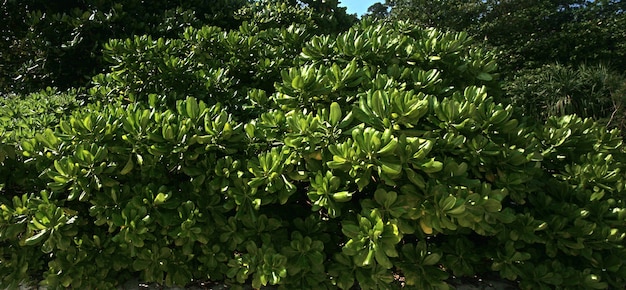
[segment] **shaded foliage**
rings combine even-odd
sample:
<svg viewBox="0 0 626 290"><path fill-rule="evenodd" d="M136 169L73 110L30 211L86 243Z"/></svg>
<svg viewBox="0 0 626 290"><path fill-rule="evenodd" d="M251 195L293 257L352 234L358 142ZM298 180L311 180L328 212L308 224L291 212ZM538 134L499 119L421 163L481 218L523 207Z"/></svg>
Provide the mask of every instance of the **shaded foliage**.
<svg viewBox="0 0 626 290"><path fill-rule="evenodd" d="M376 3L374 4L368 8L367 13L366 15L377 19L382 19L388 17L390 12L389 7L380 3Z"/></svg>
<svg viewBox="0 0 626 290"><path fill-rule="evenodd" d="M407 19L419 25L455 31L466 31L477 39L481 39L486 47L499 53L498 60L503 81L504 95L521 108L524 115L544 121L549 116L559 116L572 113L604 120L610 125L619 126L621 112L623 73L626 66L626 37L626 18L624 1L588 1L576 0L554 1L543 0L523 1L462 1L450 0L438 1L401 0L385 2L384 6L391 8L390 19Z"/></svg>
<svg viewBox="0 0 626 290"><path fill-rule="evenodd" d="M626 79L623 75L604 66L587 66L571 67L558 65L547 65L538 69L532 69L521 73L510 82L506 83L504 88L512 97L513 104L519 107L522 112L531 116L541 116L544 121L551 116L562 116L570 114L597 119L608 123L607 125L617 126L623 129L623 108L626 95Z"/></svg>
<svg viewBox="0 0 626 290"><path fill-rule="evenodd" d="M230 1L185 1L181 2L163 1L152 1L148 4L143 1L112 1L90 0L62 1L44 1L34 0L24 1L4 0L0 13L5 21L0 36L2 43L0 55L0 63L2 74L0 78L0 90L18 92L32 92L50 86L64 89L88 84L90 77L102 71L106 66L102 61L100 50L102 45L112 38L126 38L134 35L177 36L187 26L199 27L203 24L211 24L228 28L238 27L238 23L234 18L234 12L249 1L244 0Z"/></svg>
<svg viewBox="0 0 626 290"><path fill-rule="evenodd" d="M88 85L91 77L105 70L107 63L102 60L101 47L111 39L123 39L140 35L149 35L153 37L178 38L187 27L199 28L204 25L216 26L225 30L236 29L244 21L262 23L272 22L274 27L307 21L318 26L319 33L339 32L351 26L357 18L346 14L345 9L337 7L337 1L251 1L247 0L193 1L107 1L97 0L51 1L30 0L26 1L4 0L0 10L4 24L0 32L0 91L22 93L34 92L49 86L64 89ZM268 11L274 11L269 15L262 15Z"/></svg>
<svg viewBox="0 0 626 290"><path fill-rule="evenodd" d="M433 1L411 0L386 1L384 5L391 9L391 17L395 19L409 19L416 24L454 31L466 31L478 39L484 39L489 46L502 53L501 62L504 72L513 72L522 68L535 68L556 62L575 65L586 63L594 64L603 63L621 71L626 65L624 61L626 55L624 38L626 19L624 15L625 5L622 1L594 1L576 0L554 1L544 0L522 1L459 1L453 0Z"/></svg>

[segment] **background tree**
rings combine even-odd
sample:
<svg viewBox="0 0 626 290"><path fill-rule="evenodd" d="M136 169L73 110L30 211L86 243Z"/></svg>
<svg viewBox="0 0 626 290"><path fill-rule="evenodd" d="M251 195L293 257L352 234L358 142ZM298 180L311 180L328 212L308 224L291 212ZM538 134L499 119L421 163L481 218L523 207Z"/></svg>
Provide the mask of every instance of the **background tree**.
<svg viewBox="0 0 626 290"><path fill-rule="evenodd" d="M299 0L260 0L252 3L239 10L236 14L238 20L252 22L262 28L279 27L286 27L292 24L305 24L317 34L336 34L346 30L352 26L357 20L356 16L347 14L346 7L338 7L339 1Z"/></svg>
<svg viewBox="0 0 626 290"><path fill-rule="evenodd" d="M239 22L234 17L234 12L248 3L248 0L188 1L179 2L165 1L151 1L147 4L140 0L120 1L87 0L57 1L26 0L28 1L4 0L0 12L5 24L0 31L0 38L2 42L0 49L0 91L29 92L52 86L62 89L87 85L90 77L102 71L106 66L102 59L100 51L103 44L112 38L126 38L134 35L177 36L187 26L198 27L206 23L226 28L238 28Z"/></svg>
<svg viewBox="0 0 626 290"><path fill-rule="evenodd" d="M382 6L391 8L390 18L399 19L407 19L420 25L455 31L466 31L478 39L484 39L489 46L502 52L503 56L500 61L506 71L512 71L523 68L535 68L548 63L558 62L566 64L601 63L609 64L614 68L623 69L626 65L626 41L624 37L626 20L625 12L626 4L619 0L590 1L586 0L553 0L509 1L489 0L481 1L439 0L435 1L415 0L387 0L385 4L377 3L371 7L378 8Z"/></svg>
<svg viewBox="0 0 626 290"><path fill-rule="evenodd" d="M390 8L390 16L395 19L406 19L421 26L434 27L445 30L462 31L468 31L474 27L486 9L486 2L479 0L471 0L467 1L461 0L436 0L432 1L424 0L387 0L384 5Z"/></svg>
<svg viewBox="0 0 626 290"><path fill-rule="evenodd" d="M605 124L620 126L620 122L607 122L608 119L624 119L622 107L625 96L626 79L623 73L626 67L626 40L623 36L626 30L623 24L626 18L624 2L618 1L538 1L493 1L489 2L492 7L473 31L477 38L484 39L487 45L500 52L499 62L503 73L506 77L503 84L507 95L512 102L531 110L523 113L539 120L546 120L547 117L571 114L598 119L605 119Z"/></svg>
<svg viewBox="0 0 626 290"><path fill-rule="evenodd" d="M366 15L379 19L383 19L389 16L390 12L388 6L380 3L381 2L378 2L369 7Z"/></svg>
<svg viewBox="0 0 626 290"><path fill-rule="evenodd" d="M625 128L625 122L624 106L626 102L626 84L624 75L603 65L591 65L569 66L558 64L550 64L534 69L525 69L503 84L505 90L510 97L510 101L526 115L538 117L538 120L544 120L552 116L559 116L573 114L596 119L610 127Z"/></svg>
<svg viewBox="0 0 626 290"><path fill-rule="evenodd" d="M575 113L584 117L609 118L619 112L621 107L626 79L622 76L626 65L626 28L625 2L617 0L587 1L583 0L562 0L500 1L496 0L474 1L443 0L433 1L410 0L387 0L382 6L391 8L390 18L395 19L407 19L420 25L455 31L466 31L492 50L499 52L499 64L506 96L528 110L521 113L534 117L547 118L546 111L554 114ZM565 111L563 106L556 108L556 104L565 104L574 97L554 88L572 87L572 83L586 83L591 75L613 75L611 82L593 81L594 86L576 86L575 103L594 104L593 114L588 106L570 106ZM528 86L523 86L524 81L536 82ZM560 84L554 84L559 81L565 82ZM537 102L541 97L543 101ZM535 90L540 87L545 89Z"/></svg>
<svg viewBox="0 0 626 290"><path fill-rule="evenodd" d="M29 0L25 1L3 0L0 11L4 24L0 30L0 92L29 93L51 86L64 90L68 88L88 85L91 77L104 71L108 63L104 61L101 51L102 45L110 39L122 39L139 35L149 35L156 38L160 37L179 38L186 27L216 26L228 30L238 27L244 20L261 24L268 21L278 26L309 21L316 25L319 33L336 33L350 27L356 20L356 16L347 14L345 7L338 7L338 1L297 0L281 1L221 0L215 1L151 1L148 5L141 0L121 1L87 0L55 1ZM263 11L273 11L268 15L263 15Z"/></svg>
<svg viewBox="0 0 626 290"><path fill-rule="evenodd" d="M604 63L622 71L626 66L624 45L626 41L622 36L626 26L618 26L626 16L624 12L625 4L620 1L583 1L579 0L557 1L536 0L534 1L488 1L488 10L476 28L470 29L477 37L485 39L487 43L506 55L501 62L505 70L512 71L523 68L533 68L556 62L572 65Z"/></svg>

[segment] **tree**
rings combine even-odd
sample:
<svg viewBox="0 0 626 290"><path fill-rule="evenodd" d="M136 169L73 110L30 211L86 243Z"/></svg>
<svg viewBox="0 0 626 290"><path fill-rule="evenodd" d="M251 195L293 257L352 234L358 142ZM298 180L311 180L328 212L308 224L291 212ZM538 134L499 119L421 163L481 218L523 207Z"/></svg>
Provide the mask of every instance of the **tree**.
<svg viewBox="0 0 626 290"><path fill-rule="evenodd" d="M467 1L459 0L437 0L433 1L423 0L386 0L384 4L376 3L369 8L372 9L389 9L390 11L387 15L394 19L399 19L408 20L418 25L426 27L434 27L445 30L459 31L466 31L478 22L485 10L485 5L484 1L478 0Z"/></svg>
<svg viewBox="0 0 626 290"><path fill-rule="evenodd" d="M239 24L234 18L234 12L248 3L248 0L192 1L175 2L169 1L151 1L149 6L138 0L126 1L78 0L68 1L50 1L30 0L26 1L4 0L0 10L5 25L0 29L0 41L2 45L0 49L0 91L31 92L51 86L64 89L88 84L91 76L103 71L106 65L102 59L100 51L103 44L112 38L126 38L135 35L149 34L158 37L162 36L175 37L187 26L199 27L203 24L210 24L226 28L237 28Z"/></svg>
<svg viewBox="0 0 626 290"><path fill-rule="evenodd" d="M367 15L378 19L383 19L388 17L390 13L389 11L389 7L386 5L382 4L378 2L370 6L367 11Z"/></svg>
<svg viewBox="0 0 626 290"><path fill-rule="evenodd" d="M512 71L523 68L534 68L555 62L572 65L604 63L622 71L626 64L624 56L626 52L623 48L625 41L616 37L624 34L624 28L615 25L625 20L624 3L618 1L507 1L490 3L491 7L477 28L477 37L485 38L488 43L496 49L501 50L506 57L502 62L506 69Z"/></svg>
<svg viewBox="0 0 626 290"><path fill-rule="evenodd" d="M336 34L346 30L354 24L357 20L356 16L347 14L345 7L338 7L338 1L329 1L309 0L305 1L297 0L282 0L278 1L266 0L259 0L241 9L237 13L237 18L243 21L254 22L262 28L279 27L285 27L291 24L307 24L310 28L314 28L316 34Z"/></svg>
<svg viewBox="0 0 626 290"><path fill-rule="evenodd" d="M429 26L456 31L466 31L478 39L484 39L489 46L503 53L500 62L504 71L514 72L522 68L534 68L555 62L571 65L603 63L622 71L626 65L626 42L622 36L626 33L623 25L626 21L625 11L626 5L623 1L549 0L517 1L501 1L497 0L475 1L442 0L434 1L409 0L387 1L385 5L391 8L390 16L396 19L407 19L420 25Z"/></svg>
<svg viewBox="0 0 626 290"><path fill-rule="evenodd" d="M573 83L589 82L582 76L588 76L590 70L581 68L601 65L597 75L601 75L604 70L615 76L622 75L626 66L626 26L625 1L547 0L517 1L500 1L496 0L474 1L441 0L437 1L399 0L385 2L391 9L390 17L394 19L406 19L423 26L433 26L444 30L465 31L477 39L484 40L484 45L490 49L499 52L499 67L504 81L503 86L507 97L528 110L524 114L543 121L547 112L561 112L576 113L583 117L610 118L620 105L623 92L618 85L583 87L574 95L563 95L550 89L544 91L537 88L571 87ZM578 99L575 103L588 105L571 106L569 110L557 110L548 104L565 102L552 101L558 96ZM581 78L576 80L562 76L566 70L569 76ZM602 108L592 113L584 108ZM530 80L543 83L523 83ZM555 84L555 80L563 80L562 84ZM608 94L600 97L600 92Z"/></svg>

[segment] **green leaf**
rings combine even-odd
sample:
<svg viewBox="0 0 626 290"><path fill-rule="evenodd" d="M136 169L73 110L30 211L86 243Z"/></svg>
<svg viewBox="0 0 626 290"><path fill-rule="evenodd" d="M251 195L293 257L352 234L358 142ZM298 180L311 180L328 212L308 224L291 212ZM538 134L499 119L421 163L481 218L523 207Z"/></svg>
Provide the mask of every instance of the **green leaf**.
<svg viewBox="0 0 626 290"><path fill-rule="evenodd" d="M48 235L49 231L47 230L40 230L39 232L34 235L30 237L25 240L25 245L30 246L38 244L44 240Z"/></svg>
<svg viewBox="0 0 626 290"><path fill-rule="evenodd" d="M350 201L352 197L352 193L347 191L343 191L335 193L332 196L335 201L340 202L346 202Z"/></svg>
<svg viewBox="0 0 626 290"><path fill-rule="evenodd" d="M488 199L483 202L483 208L484 208L486 212L499 212L502 208L502 206L500 202L494 199Z"/></svg>
<svg viewBox="0 0 626 290"><path fill-rule="evenodd" d="M252 123L246 123L248 124L244 125L244 129L246 133L246 134L250 139L254 138L255 134L255 125Z"/></svg>
<svg viewBox="0 0 626 290"><path fill-rule="evenodd" d="M376 262L380 265L386 269L391 269L393 266L392 262L389 259L382 249L378 248L373 250L375 253ZM382 247L388 246L386 245L382 245Z"/></svg>
<svg viewBox="0 0 626 290"><path fill-rule="evenodd" d="M342 115L341 109L339 104L335 102L333 102L330 106L330 121L331 125L335 126L336 125L341 121Z"/></svg>
<svg viewBox="0 0 626 290"><path fill-rule="evenodd" d="M170 198L169 194L162 193L158 193L154 200L154 204L157 205L158 205L162 204Z"/></svg>
<svg viewBox="0 0 626 290"><path fill-rule="evenodd" d="M344 222L346 223L342 223L342 231L346 236L350 238L354 238L357 237L357 236L360 231L360 229L358 225L352 223Z"/></svg>
<svg viewBox="0 0 626 290"><path fill-rule="evenodd" d="M419 168L423 171L427 173L435 173L441 171L443 168L443 163L435 160L434 156L432 159L427 162L421 164Z"/></svg>
<svg viewBox="0 0 626 290"><path fill-rule="evenodd" d="M424 178L419 174L414 171L415 170L410 169L406 169L405 171L407 174L408 179L415 185L421 189L424 190L426 187L426 182Z"/></svg>
<svg viewBox="0 0 626 290"><path fill-rule="evenodd" d="M445 212L453 208L456 202L456 198L453 196L447 196L440 204L441 210Z"/></svg>
<svg viewBox="0 0 626 290"><path fill-rule="evenodd" d="M195 119L199 117L200 113L200 109L198 103L196 99L192 97L190 97L186 99L186 112L189 117L193 119Z"/></svg>
<svg viewBox="0 0 626 290"><path fill-rule="evenodd" d="M297 75L292 79L291 84L292 88L299 90L303 90L305 86L305 82L303 78L299 75Z"/></svg>
<svg viewBox="0 0 626 290"><path fill-rule="evenodd" d="M493 78L490 74L485 72L480 72L482 73L478 74L477 79L484 81L492 81L493 79Z"/></svg>
<svg viewBox="0 0 626 290"><path fill-rule="evenodd" d="M402 164L390 162L382 161L380 161L381 165L381 167L380 167L382 171L383 172L390 175L395 176L399 175L402 171Z"/></svg>
<svg viewBox="0 0 626 290"><path fill-rule="evenodd" d="M381 118L385 116L386 108L384 100L383 92L379 90L376 90L371 96L371 102L370 104L373 111L375 113Z"/></svg>
<svg viewBox="0 0 626 290"><path fill-rule="evenodd" d="M137 271L141 271L147 269L151 266L152 262L148 260L136 259L133 263L133 269Z"/></svg>
<svg viewBox="0 0 626 290"><path fill-rule="evenodd" d="M54 167L58 173L64 176L68 176L69 174L64 166L62 166L60 162L58 160L54 160L53 164L54 166Z"/></svg>
<svg viewBox="0 0 626 290"><path fill-rule="evenodd" d="M381 188L381 189L376 190L374 194L374 198L376 201L378 203L386 208L389 208L396 202L397 198L397 193L393 191L387 191Z"/></svg>
<svg viewBox="0 0 626 290"><path fill-rule="evenodd" d="M391 139L389 143L387 144L376 153L383 155L389 154L393 154L397 148L398 147L398 143L397 139L393 138L395 139Z"/></svg>
<svg viewBox="0 0 626 290"><path fill-rule="evenodd" d="M425 265L429 266L436 265L439 261L441 259L441 255L436 253L434 253L425 257L422 264Z"/></svg>
<svg viewBox="0 0 626 290"><path fill-rule="evenodd" d="M120 173L121 175L125 175L131 172L134 167L134 163L132 159L132 156L129 156L129 158L127 162L123 168L121 169Z"/></svg>

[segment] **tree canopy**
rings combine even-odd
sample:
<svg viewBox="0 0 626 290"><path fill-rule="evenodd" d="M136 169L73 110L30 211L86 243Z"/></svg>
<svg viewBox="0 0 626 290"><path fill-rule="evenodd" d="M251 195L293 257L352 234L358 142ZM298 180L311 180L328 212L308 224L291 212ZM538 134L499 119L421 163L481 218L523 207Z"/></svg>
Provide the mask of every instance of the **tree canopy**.
<svg viewBox="0 0 626 290"><path fill-rule="evenodd" d="M482 0L472 1L443 0L433 1L410 0L396 0L372 5L372 16L395 20L404 19L424 27L434 27L450 31L465 31L482 42L485 47L498 53L498 62L503 83L505 101L515 104L523 115L545 121L546 116L572 114L600 119L612 126L620 126L626 116L622 109L626 100L626 78L624 73L626 66L626 4L622 1L547 0L515 1ZM388 8L391 13L383 14Z"/></svg>
<svg viewBox="0 0 626 290"><path fill-rule="evenodd" d="M482 39L495 50L502 52L503 56L500 61L504 71L513 71L523 68L536 68L545 64L557 62L564 64L603 63L620 70L626 68L626 44L625 31L626 17L624 13L626 5L623 1L607 0L598 1L570 0L557 1L551 0L515 1L481 0L471 1L449 0L426 1L422 0L396 0L378 4L388 7L391 11L390 16L394 19L407 19L419 25L455 31L466 31L478 39Z"/></svg>
<svg viewBox="0 0 626 290"><path fill-rule="evenodd" d="M298 23L309 22L319 28L318 33L339 32L349 28L357 18L347 14L344 8L338 7L338 1L296 0L272 1L227 0L211 1L153 1L149 3L137 0L126 1L78 0L73 1L13 0L4 0L0 10L4 24L0 29L0 92L31 92L50 87L64 89L88 85L91 77L104 71L108 65L103 59L101 49L109 39L123 39L139 35L174 38L180 37L187 27L199 28L204 25L211 25L228 30L238 28L243 21L263 23L272 22L274 26L287 25L293 22Z"/></svg>

